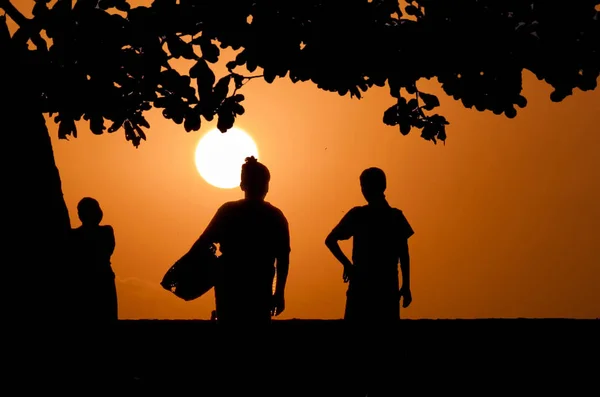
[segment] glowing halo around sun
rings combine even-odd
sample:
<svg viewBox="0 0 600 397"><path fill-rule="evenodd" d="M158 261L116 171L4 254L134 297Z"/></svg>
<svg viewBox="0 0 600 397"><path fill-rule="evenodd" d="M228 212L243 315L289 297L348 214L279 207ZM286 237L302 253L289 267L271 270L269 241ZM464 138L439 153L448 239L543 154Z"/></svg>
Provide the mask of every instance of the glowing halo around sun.
<svg viewBox="0 0 600 397"><path fill-rule="evenodd" d="M210 130L198 142L195 153L195 161L196 167L201 177L208 183L216 187L224 189L228 189L239 187L241 172L241 166L244 164L246 157L253 156L258 159L258 149L256 144L250 135L244 131L233 126L232 128L223 133L217 129Z"/></svg>

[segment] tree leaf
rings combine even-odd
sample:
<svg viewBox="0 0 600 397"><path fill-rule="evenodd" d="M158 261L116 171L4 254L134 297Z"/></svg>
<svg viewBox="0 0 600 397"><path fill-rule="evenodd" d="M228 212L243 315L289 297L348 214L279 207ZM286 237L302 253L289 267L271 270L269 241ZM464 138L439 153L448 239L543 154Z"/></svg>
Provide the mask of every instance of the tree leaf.
<svg viewBox="0 0 600 397"><path fill-rule="evenodd" d="M220 53L218 46L213 43L209 39L205 39L203 35L200 41L200 45L202 54L202 58L209 62L214 63L218 62L219 57Z"/></svg>
<svg viewBox="0 0 600 397"><path fill-rule="evenodd" d="M421 92L419 92L419 97L423 100L424 104L423 108L426 110L432 110L440 105L439 99L434 95Z"/></svg>
<svg viewBox="0 0 600 397"><path fill-rule="evenodd" d="M238 74L232 73L233 78L235 87L237 89L243 88L242 87L244 83L244 77Z"/></svg>
<svg viewBox="0 0 600 397"><path fill-rule="evenodd" d="M59 139L67 139L68 136L71 135L76 138L77 136L77 132L73 118L65 116L62 116L59 124L58 135Z"/></svg>
<svg viewBox="0 0 600 397"><path fill-rule="evenodd" d="M422 17L423 15L420 9L416 6L412 4L405 6L405 12L409 15L413 16Z"/></svg>
<svg viewBox="0 0 600 397"><path fill-rule="evenodd" d="M125 0L115 0L114 2L114 6L117 10L125 12L129 11L131 8L130 4Z"/></svg>
<svg viewBox="0 0 600 397"><path fill-rule="evenodd" d="M386 125L390 126L394 126L398 125L398 107L397 105L393 105L384 112L383 121Z"/></svg>
<svg viewBox="0 0 600 397"><path fill-rule="evenodd" d="M410 133L412 127L408 118L403 118L399 120L400 131L402 135L406 135Z"/></svg>
<svg viewBox="0 0 600 397"><path fill-rule="evenodd" d="M89 118L90 131L91 130L95 135L99 135L103 134L104 130L106 129L104 125L104 118L98 115L94 115Z"/></svg>
<svg viewBox="0 0 600 397"><path fill-rule="evenodd" d="M186 59L193 60L198 59L198 56L194 53L192 44L184 42L179 36L172 35L166 38L167 46L171 55L175 58L179 58L182 57Z"/></svg>
<svg viewBox="0 0 600 397"><path fill-rule="evenodd" d="M229 92L229 86L231 79L231 75L226 75L219 80L215 86L213 90L213 94L216 102L220 103L221 102L226 98Z"/></svg>
<svg viewBox="0 0 600 397"><path fill-rule="evenodd" d="M197 82L198 89L199 95L201 99L210 96L212 92L213 86L215 82L215 77L214 73L208 65L205 59L200 58L190 69L189 73L191 78L196 78Z"/></svg>
<svg viewBox="0 0 600 397"><path fill-rule="evenodd" d="M184 127L186 131L186 132L197 131L199 130L201 126L201 122L200 115L198 111L194 109L190 109L185 115Z"/></svg>

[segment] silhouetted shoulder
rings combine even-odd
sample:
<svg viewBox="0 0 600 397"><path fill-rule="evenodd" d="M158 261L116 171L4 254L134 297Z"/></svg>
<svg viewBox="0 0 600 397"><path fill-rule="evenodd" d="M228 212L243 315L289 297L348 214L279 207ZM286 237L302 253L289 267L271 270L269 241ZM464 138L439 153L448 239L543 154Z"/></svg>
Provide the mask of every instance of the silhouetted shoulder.
<svg viewBox="0 0 600 397"><path fill-rule="evenodd" d="M362 211L364 211L369 207L366 205L362 205L364 206L356 206L352 208L348 211L346 215L354 216L358 214Z"/></svg>
<svg viewBox="0 0 600 397"><path fill-rule="evenodd" d="M415 233L412 227L405 216L402 210L396 208L392 208L392 211L395 223L397 224L402 236L407 239L411 237Z"/></svg>
<svg viewBox="0 0 600 397"><path fill-rule="evenodd" d="M273 214L283 220L287 223L287 220L282 210L280 210L280 209L269 202L265 202L265 204Z"/></svg>
<svg viewBox="0 0 600 397"><path fill-rule="evenodd" d="M114 228L110 225L99 225L91 229L84 227L82 224L81 226L71 229L71 234L76 235L84 233L92 233L98 236L109 236L114 235Z"/></svg>
<svg viewBox="0 0 600 397"><path fill-rule="evenodd" d="M110 225L100 225L99 227L102 231L107 237L108 238L114 240L114 230L112 226Z"/></svg>
<svg viewBox="0 0 600 397"><path fill-rule="evenodd" d="M344 219L349 222L358 222L361 217L368 217L369 212L371 208L367 205L362 205L364 206L356 206L350 209L345 215L342 220L343 223Z"/></svg>
<svg viewBox="0 0 600 397"><path fill-rule="evenodd" d="M220 206L215 214L211 223L216 224L223 222L227 218L234 216L234 217L241 211L243 211L244 205L243 200L236 200L234 201L230 201L225 203Z"/></svg>
<svg viewBox="0 0 600 397"><path fill-rule="evenodd" d="M229 228L228 224L230 219L235 216L238 208L240 208L240 201L232 201L224 203L220 206L200 237L196 244L204 244L199 241L211 243L220 243Z"/></svg>
<svg viewBox="0 0 600 397"><path fill-rule="evenodd" d="M339 240L345 240L349 239L354 236L359 226L361 213L363 213L366 206L357 206L352 208L344 215L340 221L334 228L330 233L330 237Z"/></svg>
<svg viewBox="0 0 600 397"><path fill-rule="evenodd" d="M112 226L110 225L100 225L99 227L101 231L107 234L114 234L114 230Z"/></svg>
<svg viewBox="0 0 600 397"><path fill-rule="evenodd" d="M243 200L236 200L234 201L230 201L225 203L220 206L217 212L218 213L226 212L227 211L239 207L243 204Z"/></svg>
<svg viewBox="0 0 600 397"><path fill-rule="evenodd" d="M352 208L345 213L342 219L342 221L345 219L351 219L355 217L360 215L361 212L364 211L367 206L356 206Z"/></svg>
<svg viewBox="0 0 600 397"><path fill-rule="evenodd" d="M274 244L276 257L287 256L291 251L290 235L288 222L282 210L268 202L264 202L274 222Z"/></svg>

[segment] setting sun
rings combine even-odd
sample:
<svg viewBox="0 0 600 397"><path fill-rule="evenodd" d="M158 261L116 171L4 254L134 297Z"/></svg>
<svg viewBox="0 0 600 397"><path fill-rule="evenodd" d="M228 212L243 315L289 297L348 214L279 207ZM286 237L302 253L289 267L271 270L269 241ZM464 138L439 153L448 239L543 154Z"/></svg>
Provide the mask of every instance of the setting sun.
<svg viewBox="0 0 600 397"><path fill-rule="evenodd" d="M234 127L224 133L216 129L211 130L200 139L197 146L195 154L195 161L198 172L206 182L218 188L229 189L237 187L240 183L241 167L244 162L246 157L253 156L258 158L258 152L257 145L249 134L242 130Z"/></svg>

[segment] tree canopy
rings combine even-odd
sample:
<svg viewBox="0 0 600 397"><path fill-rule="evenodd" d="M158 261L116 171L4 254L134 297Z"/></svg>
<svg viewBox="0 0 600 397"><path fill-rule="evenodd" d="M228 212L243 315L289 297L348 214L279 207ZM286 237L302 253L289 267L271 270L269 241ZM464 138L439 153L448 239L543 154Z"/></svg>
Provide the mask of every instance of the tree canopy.
<svg viewBox="0 0 600 397"><path fill-rule="evenodd" d="M468 107L512 118L528 103L522 92L522 73L525 68L554 88L550 99L559 102L576 90L595 90L600 72L600 0L580 0L564 3L541 0L408 0L402 7L397 0L156 0L149 6L131 7L127 0L56 0L35 0L32 19L26 18L7 0L0 0L0 6L19 27L11 36L4 17L0 26L0 51L5 63L9 58L17 66L10 69L32 92L32 105L55 117L61 138L77 134L75 120L86 119L93 134L124 130L126 139L137 147L146 137L144 129L150 127L143 114L153 108L161 108L164 116L185 127L186 132L200 129L202 120L215 120L223 133L233 126L237 115L244 114L242 87L249 79L260 77L270 84L277 78L289 78L292 82L311 81L320 89L358 98L373 86L386 87L397 102L383 113L383 123L397 127L404 136L416 128L427 141L445 141L447 119L434 111L440 105L437 96L418 90L418 80L436 78L445 92ZM225 47L239 50L235 59L227 64L229 74L217 79L213 69ZM174 69L169 61L181 57L194 63L186 74ZM260 68L260 76L245 76L238 71L243 67L251 74Z"/></svg>

